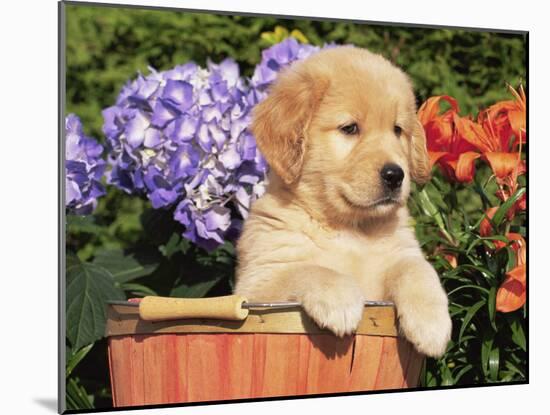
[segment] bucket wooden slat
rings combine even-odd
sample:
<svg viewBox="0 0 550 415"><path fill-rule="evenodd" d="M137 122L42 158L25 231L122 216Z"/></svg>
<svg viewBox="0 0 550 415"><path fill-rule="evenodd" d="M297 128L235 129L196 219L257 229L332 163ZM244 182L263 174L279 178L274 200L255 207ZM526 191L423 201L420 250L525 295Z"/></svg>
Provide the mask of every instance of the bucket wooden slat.
<svg viewBox="0 0 550 415"><path fill-rule="evenodd" d="M303 395L307 394L308 388L308 381L309 361L311 353L311 340L309 336L301 335L296 335L299 339L300 359L298 363L298 369L297 373L298 381L297 386L296 395Z"/></svg>
<svg viewBox="0 0 550 415"><path fill-rule="evenodd" d="M384 340L384 337L372 336L356 336L354 363L351 371L349 389L350 391L373 390L375 389L376 376L379 370L381 363L378 358L381 353Z"/></svg>
<svg viewBox="0 0 550 415"><path fill-rule="evenodd" d="M253 380L252 376L242 376L242 373L253 373L256 363L254 359L254 335L250 334L236 336L232 335L225 335L228 348L227 356L228 362L228 367L232 368L239 367L241 371L229 371L223 376L227 376L226 389L226 396L232 396L236 399L244 399L252 396L253 384Z"/></svg>
<svg viewBox="0 0 550 415"><path fill-rule="evenodd" d="M122 337L114 337L109 339L109 357L111 365L111 382L113 386L113 397L114 405L117 406L119 401L123 406L127 402L133 402L132 405L140 405L145 404L144 371L143 364L144 360L143 353L143 342L138 338L144 336L137 336L134 338L128 336Z"/></svg>
<svg viewBox="0 0 550 415"><path fill-rule="evenodd" d="M403 380L403 372L404 370L401 366L400 356L398 354L398 342L393 338L384 338L382 346L382 350L379 359L381 363L375 379L374 389L382 389L397 388L401 387Z"/></svg>
<svg viewBox="0 0 550 415"><path fill-rule="evenodd" d="M175 336L162 336L143 336L143 371L141 375L143 378L145 403L150 404L157 403L159 399L166 403L176 403L186 399L185 392L188 388L185 366L185 359L181 358L189 355L186 351L186 342L179 339Z"/></svg>
<svg viewBox="0 0 550 415"><path fill-rule="evenodd" d="M253 376L254 382L253 394L255 397L268 396L282 396L296 393L298 380L298 371L300 355L299 344L299 337L295 336L282 336L274 334L267 334L265 335L255 335L253 360L256 362L256 369Z"/></svg>
<svg viewBox="0 0 550 415"><path fill-rule="evenodd" d="M312 338L310 344L310 352L308 362L307 385L307 393L326 393L346 391L348 387L352 356L353 342L353 337L337 338L330 334L321 334Z"/></svg>
<svg viewBox="0 0 550 415"><path fill-rule="evenodd" d="M130 321L137 318L134 314L110 312L117 319L107 330L123 330L124 334L109 336L109 360L114 406L146 405L284 396L392 389L417 386L423 359L406 340L391 334L397 332L396 327L386 327L390 318L387 310L374 310L370 316L371 321L362 334L340 338L318 329L309 332L310 323L304 314L292 320L303 325L302 332L295 328L293 333L272 333L270 328L264 324L260 333L250 332L250 324L243 332L232 322L216 324L214 330L210 322L201 331L197 320L193 320L191 332L186 329L187 321L173 322L168 325L151 325L146 327L159 328L160 332L147 332L140 322ZM278 329L282 321L271 314L264 322L274 321ZM127 333L128 327L138 327L135 333ZM375 334L368 334L371 327ZM263 318L261 313L254 318Z"/></svg>

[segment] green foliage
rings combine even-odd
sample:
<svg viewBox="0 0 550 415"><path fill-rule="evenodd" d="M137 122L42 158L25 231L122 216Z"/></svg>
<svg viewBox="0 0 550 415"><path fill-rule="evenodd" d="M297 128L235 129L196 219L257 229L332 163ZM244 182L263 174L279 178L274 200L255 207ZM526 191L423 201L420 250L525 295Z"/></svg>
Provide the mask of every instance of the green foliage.
<svg viewBox="0 0 550 415"><path fill-rule="evenodd" d="M74 409L85 410L94 408L93 401L93 397L89 396L84 387L80 383L78 378L73 377L69 377L67 381L66 394L66 401L67 409Z"/></svg>
<svg viewBox="0 0 550 415"><path fill-rule="evenodd" d="M77 263L69 265L66 270L67 292L67 338L73 348L78 349L95 341L103 336L106 318L105 304L107 300L121 300L125 299L121 290L115 286L114 278L109 271L93 263L85 263L78 261Z"/></svg>
<svg viewBox="0 0 550 415"><path fill-rule="evenodd" d="M159 256L151 253L140 254L138 253L126 253L120 250L102 250L97 252L92 263L101 267L109 271L114 281L120 283L125 283L140 277L146 276L152 273L158 266Z"/></svg>
<svg viewBox="0 0 550 415"><path fill-rule="evenodd" d="M66 5L67 113L75 113L82 119L85 132L103 141L101 109L113 104L122 86L139 72L148 73L148 65L162 71L191 60L203 65L210 59L216 62L228 57L237 60L244 74L249 76L260 59L261 50L289 35L316 45L332 42L366 47L385 56L403 68L411 77L420 103L432 95L447 94L457 98L466 114L508 97L504 83L515 85L525 78L525 40L522 36L458 30L403 28L395 26L263 17L226 16L213 14L100 7L85 5ZM228 294L234 285L235 248L228 242L210 254L181 238L181 226L172 220L172 211L151 209L149 202L109 186L93 215L85 217L67 216L67 406L72 409L100 408L111 405L104 331L106 301L146 295L197 297ZM491 256L488 251L506 230L526 232L521 217L511 224L505 220L507 208L504 203L493 219L497 236L482 239L476 232L484 209L499 203L494 196L496 188L487 169L481 170L472 186L461 187L448 183L438 174L423 190L415 192L410 204L419 240L439 273L449 295L454 324L453 339L445 356L439 360L428 360L422 382L427 386L481 383L525 379L526 331L523 310L505 314L494 311L496 291L514 260L513 251L508 247ZM440 252L457 254L459 266L453 269Z"/></svg>
<svg viewBox="0 0 550 415"><path fill-rule="evenodd" d="M516 265L515 252L508 246L496 251L495 240L509 244L504 235L509 232L524 234L525 213L517 213L513 221L503 220L510 207L526 190L522 187L508 201L501 204L498 212L503 212L500 218L493 217L494 236L485 237L479 236L479 225L484 216L483 212L488 206L500 206L493 194L493 181L480 185L480 178L489 175L489 169L484 165L476 176L477 193L472 187L444 182L439 173L422 191L414 192L410 202L410 211L415 218L417 235L429 260L437 270L449 298L449 308L453 322L453 335L445 355L439 360L429 359L426 364L421 382L425 386L469 385L526 380L526 323L524 307L512 313L496 312L496 294L505 277L505 273ZM455 195L466 190L477 198L478 209L460 203ZM454 269L446 258L445 254L455 255L458 264ZM433 209L436 204L435 215L425 214Z"/></svg>
<svg viewBox="0 0 550 415"><path fill-rule="evenodd" d="M68 409L90 409L94 408L92 401L86 390L81 384L79 378L75 377L70 377L73 371L83 358L87 355L94 345L94 343L90 343L90 344L72 353L69 350L67 354L66 375L68 379L66 390L66 401Z"/></svg>

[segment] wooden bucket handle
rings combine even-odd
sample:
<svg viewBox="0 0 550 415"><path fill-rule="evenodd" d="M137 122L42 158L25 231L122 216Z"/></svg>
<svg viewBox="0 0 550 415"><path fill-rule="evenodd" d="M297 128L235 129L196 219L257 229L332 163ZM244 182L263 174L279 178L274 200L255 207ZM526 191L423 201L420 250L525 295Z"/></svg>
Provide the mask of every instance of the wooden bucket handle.
<svg viewBox="0 0 550 415"><path fill-rule="evenodd" d="M205 318L227 320L243 320L247 318L248 314L248 309L242 306L247 300L244 296L238 295L230 295L210 298L178 298L151 296L144 297L139 303L139 315L142 320L151 321L157 321L200 318Z"/></svg>

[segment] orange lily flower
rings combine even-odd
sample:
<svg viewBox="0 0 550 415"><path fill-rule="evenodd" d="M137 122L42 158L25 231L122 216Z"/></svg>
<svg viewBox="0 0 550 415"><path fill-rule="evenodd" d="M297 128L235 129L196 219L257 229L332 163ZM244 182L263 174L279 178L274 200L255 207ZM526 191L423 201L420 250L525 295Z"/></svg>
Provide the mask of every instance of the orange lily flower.
<svg viewBox="0 0 550 415"><path fill-rule="evenodd" d="M475 146L458 134L456 123L459 118L458 116L459 108L456 100L449 96L444 95L432 97L422 104L418 112L419 118L426 132L427 144L431 165L438 164L447 178L454 181L465 182L471 182L474 176L475 168L474 161L481 156L476 150ZM448 102L452 107L444 113L440 115L440 103L442 100Z"/></svg>
<svg viewBox="0 0 550 415"><path fill-rule="evenodd" d="M490 165L496 177L501 180L514 174L516 176L525 172L525 162L521 158L521 152L516 150L516 141L520 144L522 139L511 139L513 135L509 134L512 130L502 113L498 113L495 119L493 109L489 108L479 114L477 123L467 118L459 118L456 123L457 129L461 137L470 143L482 152L484 157Z"/></svg>
<svg viewBox="0 0 550 415"><path fill-rule="evenodd" d="M489 163L495 174L500 180L515 173L516 176L525 172L525 161L521 160L521 145L525 143L526 107L525 93L521 86L518 93L510 86L510 90L516 99L515 101L505 101L499 102L480 112L476 124L469 120L463 119L457 126L465 140L471 143L482 152L484 157Z"/></svg>
<svg viewBox="0 0 550 415"><path fill-rule="evenodd" d="M520 308L525 304L526 298L526 243L524 239L520 234L510 233L506 235L509 240L514 241L511 245L516 253L516 267L508 272L504 281L497 292L496 301L496 310L503 312L511 312Z"/></svg>
<svg viewBox="0 0 550 415"><path fill-rule="evenodd" d="M483 153L483 157L490 165L496 177L496 181L500 188L495 195L504 202L517 191L518 186L517 177L527 171L525 161L521 159L521 148L526 138L526 98L522 87L519 88L519 93L510 87L510 90L516 99L512 101L502 101L479 113L477 123L467 118L459 118L456 123L457 129L462 138L472 144ZM517 210L526 210L526 197L525 193L507 213L509 219L513 218Z"/></svg>

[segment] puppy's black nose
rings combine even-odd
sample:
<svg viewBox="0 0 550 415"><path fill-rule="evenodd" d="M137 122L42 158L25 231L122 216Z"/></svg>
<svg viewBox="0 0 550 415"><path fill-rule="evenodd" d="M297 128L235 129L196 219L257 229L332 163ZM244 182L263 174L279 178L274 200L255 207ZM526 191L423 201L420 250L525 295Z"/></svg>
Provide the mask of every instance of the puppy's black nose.
<svg viewBox="0 0 550 415"><path fill-rule="evenodd" d="M398 189L401 185L404 177L404 173L402 169L398 165L394 164L387 164L383 166L380 172L381 177L385 186L390 190L394 190Z"/></svg>

